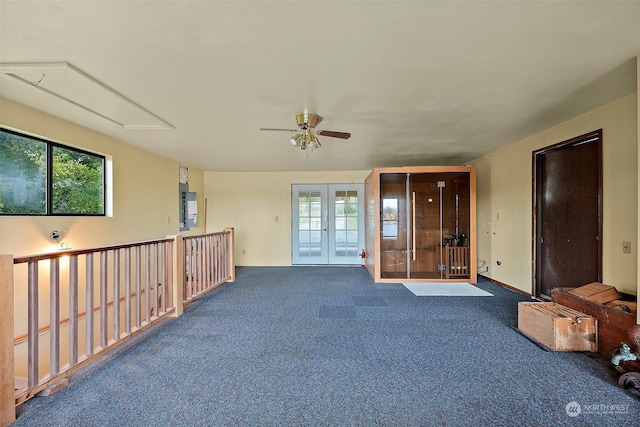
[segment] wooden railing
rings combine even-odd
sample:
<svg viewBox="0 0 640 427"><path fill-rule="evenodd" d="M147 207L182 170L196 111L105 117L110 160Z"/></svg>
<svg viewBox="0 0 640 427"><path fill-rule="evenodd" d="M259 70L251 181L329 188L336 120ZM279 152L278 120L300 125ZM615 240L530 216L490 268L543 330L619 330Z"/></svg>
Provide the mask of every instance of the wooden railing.
<svg viewBox="0 0 640 427"><path fill-rule="evenodd" d="M165 317L182 315L184 304L222 284L235 279L233 252L233 229L228 228L223 232L190 237L172 236L162 239L81 250L69 250L39 255L18 257L0 255L0 426L9 425L15 418L15 406L40 392L53 389L66 382L69 375Z"/></svg>
<svg viewBox="0 0 640 427"><path fill-rule="evenodd" d="M235 272L232 264L227 261L227 254L233 253L233 239L228 238L232 230L226 230L222 232L195 236L184 237L184 255L185 275L183 299L187 303L227 281L233 281Z"/></svg>

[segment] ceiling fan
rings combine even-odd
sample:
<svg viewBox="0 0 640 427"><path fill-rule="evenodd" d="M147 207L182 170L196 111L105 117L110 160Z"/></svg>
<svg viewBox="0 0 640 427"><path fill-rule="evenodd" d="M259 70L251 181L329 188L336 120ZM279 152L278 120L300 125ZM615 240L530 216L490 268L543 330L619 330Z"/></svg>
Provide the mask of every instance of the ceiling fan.
<svg viewBox="0 0 640 427"><path fill-rule="evenodd" d="M290 141L293 146L300 149L305 150L309 147L311 150L322 147L317 137L319 135L342 139L346 139L350 138L351 134L346 132L341 132L326 130L315 130L315 128L324 118L320 116L312 113L301 113L296 115L296 121L299 129L260 128L260 130L277 131L284 131L295 132L295 134L291 136Z"/></svg>

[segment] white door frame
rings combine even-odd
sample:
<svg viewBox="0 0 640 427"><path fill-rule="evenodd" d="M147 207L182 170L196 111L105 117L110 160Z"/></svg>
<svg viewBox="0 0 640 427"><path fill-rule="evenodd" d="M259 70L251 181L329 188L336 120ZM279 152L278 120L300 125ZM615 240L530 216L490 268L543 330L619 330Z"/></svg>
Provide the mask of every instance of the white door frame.
<svg viewBox="0 0 640 427"><path fill-rule="evenodd" d="M327 264L348 265L361 263L360 253L364 246L364 183L355 184L292 184L292 222L291 226L292 244L292 264L313 265ZM347 256L336 255L336 218L335 211L336 191L356 191L358 204L357 226L358 240L358 248L357 253L351 253ZM300 192L313 192L319 194L322 200L320 212L314 205L313 218L309 218L309 226L313 232L320 231L320 242L315 242L317 249L310 247L308 255L300 256L299 248L301 243L298 229L300 222L299 196ZM311 238L304 238L305 241L312 245Z"/></svg>

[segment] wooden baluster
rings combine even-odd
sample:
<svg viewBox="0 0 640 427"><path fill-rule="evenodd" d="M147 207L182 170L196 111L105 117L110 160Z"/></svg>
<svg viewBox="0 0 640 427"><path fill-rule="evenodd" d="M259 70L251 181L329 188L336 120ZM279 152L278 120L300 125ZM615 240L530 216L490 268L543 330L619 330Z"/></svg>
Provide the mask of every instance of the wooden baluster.
<svg viewBox="0 0 640 427"><path fill-rule="evenodd" d="M157 318L159 314L158 299L158 283L159 285L158 279L159 273L158 269L159 257L159 244L153 244L154 256L153 281L152 280L153 292L153 316Z"/></svg>
<svg viewBox="0 0 640 427"><path fill-rule="evenodd" d="M176 285L174 282L174 254L176 250L176 245L175 240L169 243L169 247L168 264L169 268L168 275L169 287L170 291L168 296L169 304L169 308L175 308L174 301L174 294L173 290Z"/></svg>
<svg viewBox="0 0 640 427"><path fill-rule="evenodd" d="M113 339L117 341L120 337L120 249L115 249L113 252Z"/></svg>
<svg viewBox="0 0 640 427"><path fill-rule="evenodd" d="M160 293L160 303L159 301L160 306L159 310L163 313L166 312L167 307L166 302L166 296L165 292L166 288L166 275L165 262L167 254L167 242L161 244L162 249L160 259L160 272L161 276L159 284L160 284L159 295Z"/></svg>
<svg viewBox="0 0 640 427"><path fill-rule="evenodd" d="M59 338L60 325L60 257L50 259L50 315L50 328L49 332L50 344L49 354L50 362L49 368L51 375L58 375L60 368L60 336Z"/></svg>
<svg viewBox="0 0 640 427"><path fill-rule="evenodd" d="M199 237L201 248L201 253L199 257L200 261L200 278L202 285L202 292L206 291L209 287L209 283L207 275L207 269L208 263L207 256L207 240L206 236L202 237Z"/></svg>
<svg viewBox="0 0 640 427"><path fill-rule="evenodd" d="M33 387L37 385L39 381L38 366L39 362L38 357L38 347L39 335L38 331L39 327L38 314L38 261L29 261L28 264L28 386Z"/></svg>
<svg viewBox="0 0 640 427"><path fill-rule="evenodd" d="M196 251L196 243L193 237L190 241L190 253L189 264L191 292L191 298L197 297L197 280L195 268L196 262L195 263Z"/></svg>
<svg viewBox="0 0 640 427"><path fill-rule="evenodd" d="M69 366L75 366L78 362L78 354L79 338L78 319L79 315L78 302L78 255L72 255L69 260ZM89 316L90 312L87 312L87 316Z"/></svg>
<svg viewBox="0 0 640 427"><path fill-rule="evenodd" d="M141 246L135 246L135 284L136 314L135 327L140 329L142 321L142 265Z"/></svg>
<svg viewBox="0 0 640 427"><path fill-rule="evenodd" d="M227 276L226 272L227 268L225 261L224 263L225 255L225 247L226 235L218 235L216 239L216 244L214 249L214 253L216 266L215 268L216 272L216 283L222 283Z"/></svg>
<svg viewBox="0 0 640 427"><path fill-rule="evenodd" d="M86 295L85 302L86 300L85 309L86 310L85 323L86 328L85 335L86 335L85 342L85 351L87 356L93 355L94 349L94 253L90 253L86 255Z"/></svg>
<svg viewBox="0 0 640 427"><path fill-rule="evenodd" d="M151 257L150 250L151 248L148 244L145 248L145 268L146 272L145 279L145 290L144 321L148 323L150 319L151 303L150 299L151 263Z"/></svg>
<svg viewBox="0 0 640 427"><path fill-rule="evenodd" d="M220 283L223 277L225 277L225 264L220 262L221 258L221 254L223 253L224 241L223 236L217 236L213 254L215 261L215 269L214 267L215 275L215 279L216 283Z"/></svg>
<svg viewBox="0 0 640 427"><path fill-rule="evenodd" d="M204 271L204 266L205 250L204 239L200 237L198 240L199 247L198 264L199 279L200 287L200 293L203 293L206 289L206 285Z"/></svg>
<svg viewBox="0 0 640 427"><path fill-rule="evenodd" d="M183 254L182 254L183 257L184 273L179 272L176 274L184 274L184 278L183 299L184 301L188 301L190 299L189 286L189 257L188 253L189 249L189 243L187 238L183 238L182 242ZM177 256L181 255L179 252Z"/></svg>
<svg viewBox="0 0 640 427"><path fill-rule="evenodd" d="M211 258L212 244L212 236L205 236L205 244L204 263L205 261L204 269L205 279L207 290L215 283L212 279L211 272L212 272L214 263Z"/></svg>
<svg viewBox="0 0 640 427"><path fill-rule="evenodd" d="M222 263L221 261L224 257L224 248L226 236L224 234L216 236L216 243L214 249L215 262L216 282L219 283L223 281L226 276L226 266L224 260Z"/></svg>
<svg viewBox="0 0 640 427"><path fill-rule="evenodd" d="M198 258L199 254L198 247L198 241L195 237L192 241L192 274L194 286L194 290L193 293L194 297L199 295L200 291L198 272Z"/></svg>
<svg viewBox="0 0 640 427"><path fill-rule="evenodd" d="M108 343L108 251L100 251L100 278L99 282L100 294L100 346L103 348L107 347Z"/></svg>
<svg viewBox="0 0 640 427"><path fill-rule="evenodd" d="M214 244L212 249L213 269L212 273L214 278L215 283L220 283L223 274L224 268L224 264L220 264L221 241L222 235L216 235L214 239Z"/></svg>
<svg viewBox="0 0 640 427"><path fill-rule="evenodd" d="M127 335L131 333L131 313L132 309L131 292L131 248L127 247L124 251L125 267L125 283L124 287L125 297L125 320L124 331Z"/></svg>

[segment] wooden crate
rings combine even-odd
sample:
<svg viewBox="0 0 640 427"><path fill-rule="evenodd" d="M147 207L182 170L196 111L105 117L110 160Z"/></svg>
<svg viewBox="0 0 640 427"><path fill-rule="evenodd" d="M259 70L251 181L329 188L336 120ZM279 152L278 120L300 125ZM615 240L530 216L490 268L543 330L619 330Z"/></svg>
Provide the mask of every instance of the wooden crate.
<svg viewBox="0 0 640 427"><path fill-rule="evenodd" d="M595 282L590 284L573 289L568 292L585 300L604 304L621 298L620 294L615 287Z"/></svg>
<svg viewBox="0 0 640 427"><path fill-rule="evenodd" d="M545 347L553 351L597 351L597 319L580 312L552 302L518 302L518 328L521 333Z"/></svg>
<svg viewBox="0 0 640 427"><path fill-rule="evenodd" d="M597 330L598 336L598 352L609 358L612 356L612 352L619 347L621 342L629 342L629 329L636 324L637 319L637 315L633 313L629 313L604 304L586 300L571 293L575 288L555 288L551 290L552 301L581 312L598 319L598 326Z"/></svg>

